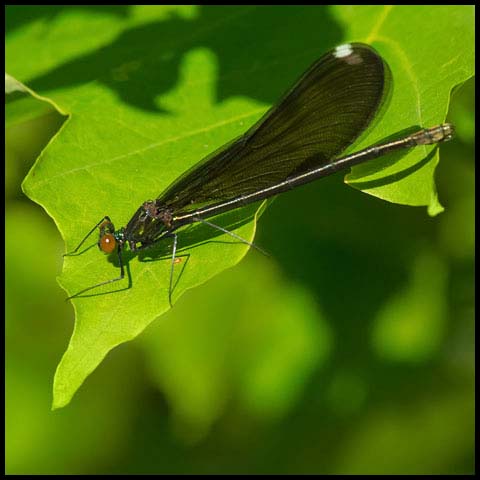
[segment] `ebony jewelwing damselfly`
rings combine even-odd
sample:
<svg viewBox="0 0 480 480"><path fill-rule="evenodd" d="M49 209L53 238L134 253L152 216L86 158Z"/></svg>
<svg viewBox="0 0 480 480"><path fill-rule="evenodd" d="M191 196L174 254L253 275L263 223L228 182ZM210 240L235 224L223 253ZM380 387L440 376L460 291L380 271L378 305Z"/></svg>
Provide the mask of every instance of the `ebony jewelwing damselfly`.
<svg viewBox="0 0 480 480"><path fill-rule="evenodd" d="M99 248L106 253L117 252L120 269L120 276L83 289L69 298L73 298L89 290L124 279L125 273L122 252L127 244L133 253L147 248L166 238L173 238L169 291L169 300L171 305L173 274L177 244L177 229L196 222L201 222L230 235L250 245L254 245L223 228L205 219L270 197L352 166L397 150L438 143L452 138L453 126L448 123L424 129L398 139L375 145L342 157L341 153L365 131L384 102L389 88L390 70L385 61L372 47L358 42L339 46L325 54L309 68L286 95L252 127L246 133L212 154L184 174L164 191L156 200L145 201L137 210L126 226L116 230L108 215L100 220L73 251L64 255L74 255L89 236L99 227Z"/></svg>

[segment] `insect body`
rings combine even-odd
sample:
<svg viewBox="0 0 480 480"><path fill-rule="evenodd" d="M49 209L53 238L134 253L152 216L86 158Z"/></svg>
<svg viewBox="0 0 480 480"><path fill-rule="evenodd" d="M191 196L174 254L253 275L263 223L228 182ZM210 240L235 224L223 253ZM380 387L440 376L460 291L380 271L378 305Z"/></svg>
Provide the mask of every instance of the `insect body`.
<svg viewBox="0 0 480 480"><path fill-rule="evenodd" d="M280 101L243 135L210 155L184 174L163 192L157 199L146 201L139 207L126 226L117 230L107 215L89 232L75 250L67 255L73 255L98 226L100 235L98 245L104 253L117 252L120 268L119 276L84 289L69 298L75 297L91 289L123 279L125 275L122 252L127 244L133 253L145 249L166 238L173 240L170 276L169 299L171 304L173 271L177 245L177 230L185 225L200 222L222 231L251 246L258 247L208 220L212 216L262 200L360 163L398 150L450 140L454 132L452 124L444 124L421 130L398 139L371 146L350 155L341 156L342 152L367 128L385 100L391 77L389 67L379 54L368 45L356 43L339 46L327 53L314 63Z"/></svg>

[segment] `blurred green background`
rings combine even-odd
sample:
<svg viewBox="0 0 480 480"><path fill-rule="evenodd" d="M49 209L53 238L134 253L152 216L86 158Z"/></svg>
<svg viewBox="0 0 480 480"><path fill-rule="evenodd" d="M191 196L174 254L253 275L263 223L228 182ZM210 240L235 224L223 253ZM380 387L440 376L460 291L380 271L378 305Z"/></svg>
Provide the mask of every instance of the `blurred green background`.
<svg viewBox="0 0 480 480"><path fill-rule="evenodd" d="M36 158L63 121L56 111L6 129L6 472L12 474L187 473L474 473L474 83L472 79L454 95L448 119L458 127L455 141L441 146L441 162L436 175L439 198L447 211L431 219L424 209L388 204L343 185L342 173L277 197L260 219L256 243L273 255L267 259L254 250L239 265L198 288L186 293L169 313L156 320L138 339L115 349L83 385L68 407L52 412L50 408L53 375L73 329L73 310L54 278L60 273L64 245L49 215L23 195L19 185Z"/></svg>

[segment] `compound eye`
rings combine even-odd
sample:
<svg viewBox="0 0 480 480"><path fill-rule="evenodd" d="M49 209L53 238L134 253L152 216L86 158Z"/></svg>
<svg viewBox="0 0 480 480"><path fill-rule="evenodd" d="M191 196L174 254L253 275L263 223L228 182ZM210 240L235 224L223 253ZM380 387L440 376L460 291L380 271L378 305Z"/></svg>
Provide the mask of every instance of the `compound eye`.
<svg viewBox="0 0 480 480"><path fill-rule="evenodd" d="M116 240L113 234L105 234L103 235L102 235L99 241L99 246L101 250L105 253L112 253L116 246Z"/></svg>

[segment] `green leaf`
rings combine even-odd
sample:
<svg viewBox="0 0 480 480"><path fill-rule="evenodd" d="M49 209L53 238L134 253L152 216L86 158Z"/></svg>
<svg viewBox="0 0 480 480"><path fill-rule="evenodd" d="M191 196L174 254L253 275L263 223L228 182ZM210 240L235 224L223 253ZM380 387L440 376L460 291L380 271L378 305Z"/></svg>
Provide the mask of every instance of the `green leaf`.
<svg viewBox="0 0 480 480"><path fill-rule="evenodd" d="M7 7L7 70L17 78L71 116L54 140L48 145L23 183L24 192L43 207L56 223L70 252L87 233L107 213L118 227L126 224L142 201L157 197L168 184L210 152L240 134L255 122L314 60L331 47L347 41L369 42L384 55L391 67L395 85L389 108L377 125L362 140L361 147L411 125L431 126L444 121L450 90L473 74L473 9L466 7L185 7L144 6L106 7L84 6L40 8L39 7ZM65 406L82 383L112 348L138 335L151 322L168 309L169 242L140 255L125 254L129 279L96 289L91 296L73 299L77 319L70 344L57 370L54 385L54 407ZM432 176L439 157L430 147L418 149L401 157L387 158L356 168L348 178L351 185L391 201L412 205L428 205L431 213L439 210ZM188 289L198 285L241 260L248 249L228 236L212 232L205 226L194 226L178 239L183 262L175 266L174 302ZM79 256L66 258L59 283L70 294L119 275L115 258L105 257L94 247ZM254 237L256 213L254 206L221 217L219 224L239 226L234 232L250 241ZM28 54L35 48L35 62Z"/></svg>

